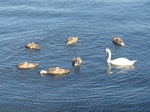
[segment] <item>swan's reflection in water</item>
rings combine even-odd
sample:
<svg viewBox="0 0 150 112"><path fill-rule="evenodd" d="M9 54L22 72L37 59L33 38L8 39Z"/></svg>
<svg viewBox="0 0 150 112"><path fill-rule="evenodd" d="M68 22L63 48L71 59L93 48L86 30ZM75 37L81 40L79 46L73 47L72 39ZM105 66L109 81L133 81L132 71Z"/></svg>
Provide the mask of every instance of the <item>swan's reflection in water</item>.
<svg viewBox="0 0 150 112"><path fill-rule="evenodd" d="M114 68L119 69L119 72L123 72L122 73L127 71L135 69L134 65L113 65L109 63L108 62L108 67L106 71L108 74L112 74L114 72L111 71L113 67Z"/></svg>

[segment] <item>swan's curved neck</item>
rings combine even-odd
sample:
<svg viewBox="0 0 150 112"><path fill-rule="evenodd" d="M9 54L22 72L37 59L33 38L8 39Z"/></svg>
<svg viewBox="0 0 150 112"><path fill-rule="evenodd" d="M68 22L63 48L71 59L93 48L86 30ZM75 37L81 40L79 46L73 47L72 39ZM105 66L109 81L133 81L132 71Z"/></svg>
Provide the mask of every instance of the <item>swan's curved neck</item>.
<svg viewBox="0 0 150 112"><path fill-rule="evenodd" d="M109 49L108 53L108 57L107 61L108 63L111 62L111 51Z"/></svg>

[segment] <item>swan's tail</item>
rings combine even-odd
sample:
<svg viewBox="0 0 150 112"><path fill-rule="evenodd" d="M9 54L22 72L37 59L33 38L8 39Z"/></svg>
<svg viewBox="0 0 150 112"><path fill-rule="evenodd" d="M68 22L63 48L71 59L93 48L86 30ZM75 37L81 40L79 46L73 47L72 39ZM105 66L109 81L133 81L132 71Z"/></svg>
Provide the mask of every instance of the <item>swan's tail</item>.
<svg viewBox="0 0 150 112"><path fill-rule="evenodd" d="M133 64L138 60L133 60L132 63Z"/></svg>

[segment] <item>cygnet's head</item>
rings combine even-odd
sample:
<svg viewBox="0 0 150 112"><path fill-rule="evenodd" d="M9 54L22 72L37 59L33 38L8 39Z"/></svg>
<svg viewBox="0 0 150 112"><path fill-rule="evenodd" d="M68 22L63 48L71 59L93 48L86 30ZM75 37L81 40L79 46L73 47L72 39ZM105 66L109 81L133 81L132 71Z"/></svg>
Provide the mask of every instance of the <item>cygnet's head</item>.
<svg viewBox="0 0 150 112"><path fill-rule="evenodd" d="M40 70L40 75L48 74L47 73L47 71L43 70L41 72Z"/></svg>

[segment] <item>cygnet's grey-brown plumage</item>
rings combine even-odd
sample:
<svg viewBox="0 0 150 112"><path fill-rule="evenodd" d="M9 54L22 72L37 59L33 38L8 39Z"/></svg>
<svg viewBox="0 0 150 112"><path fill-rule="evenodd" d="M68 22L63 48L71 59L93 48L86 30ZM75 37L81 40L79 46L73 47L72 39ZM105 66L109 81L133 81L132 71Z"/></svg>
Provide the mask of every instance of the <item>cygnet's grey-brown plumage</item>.
<svg viewBox="0 0 150 112"><path fill-rule="evenodd" d="M57 67L53 67L55 68L52 68L46 71L44 70L40 71L41 76L42 75L47 74L60 75L69 73L70 69L64 69Z"/></svg>
<svg viewBox="0 0 150 112"><path fill-rule="evenodd" d="M112 41L116 44L123 46L125 46L124 41L123 42L122 38L118 37L119 38L115 37L112 37Z"/></svg>
<svg viewBox="0 0 150 112"><path fill-rule="evenodd" d="M19 64L18 63L17 68L21 69L25 69L34 68L39 64L37 63L32 63L24 62Z"/></svg>
<svg viewBox="0 0 150 112"><path fill-rule="evenodd" d="M26 48L39 50L40 48L38 45L33 42L31 43L29 43L25 45Z"/></svg>
<svg viewBox="0 0 150 112"><path fill-rule="evenodd" d="M72 65L76 67L81 65L82 64L82 60L80 56L78 56L78 57L73 59L72 61Z"/></svg>
<svg viewBox="0 0 150 112"><path fill-rule="evenodd" d="M78 41L78 37L69 37L66 42L66 44L67 46L73 44L74 44Z"/></svg>

